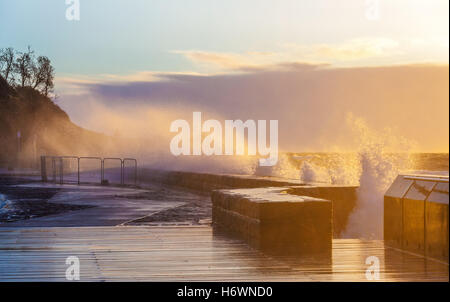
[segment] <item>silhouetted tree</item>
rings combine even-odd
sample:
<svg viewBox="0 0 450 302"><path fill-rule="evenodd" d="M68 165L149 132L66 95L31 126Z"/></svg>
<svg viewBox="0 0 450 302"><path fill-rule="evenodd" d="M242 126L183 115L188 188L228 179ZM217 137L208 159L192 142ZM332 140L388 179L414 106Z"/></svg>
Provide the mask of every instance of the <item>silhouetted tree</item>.
<svg viewBox="0 0 450 302"><path fill-rule="evenodd" d="M29 45L26 52L17 52L12 48L0 49L0 75L12 85L22 87L29 86L47 96L53 91L54 85L54 69L49 58L45 56L39 56L36 58L33 51Z"/></svg>
<svg viewBox="0 0 450 302"><path fill-rule="evenodd" d="M45 84L49 71L52 67L50 61L47 57L43 56L39 56L34 64L33 63L32 70L32 79L33 83L32 84L34 89L37 89L41 84Z"/></svg>
<svg viewBox="0 0 450 302"><path fill-rule="evenodd" d="M31 85L32 79L32 73L34 66L34 52L29 45L28 48L26 52L19 52L15 62L14 67L15 72L19 77L19 84L22 88L26 86Z"/></svg>
<svg viewBox="0 0 450 302"><path fill-rule="evenodd" d="M13 48L9 47L10 48L0 49L0 73L6 81L10 82L10 83L14 82L13 74L14 70L15 52ZM11 76L11 81L10 79Z"/></svg>
<svg viewBox="0 0 450 302"><path fill-rule="evenodd" d="M50 95L48 94L52 92L53 92L54 84L54 69L49 59L47 57L43 66L43 76L44 80L43 83L43 87L41 88L41 92L46 96Z"/></svg>

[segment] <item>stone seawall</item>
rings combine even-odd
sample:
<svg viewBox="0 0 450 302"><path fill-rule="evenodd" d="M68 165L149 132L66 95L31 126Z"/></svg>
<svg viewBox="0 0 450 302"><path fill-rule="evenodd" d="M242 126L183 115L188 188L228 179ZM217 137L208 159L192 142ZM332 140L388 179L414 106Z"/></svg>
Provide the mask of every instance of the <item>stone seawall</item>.
<svg viewBox="0 0 450 302"><path fill-rule="evenodd" d="M236 188L244 188L275 187L302 185L300 181L275 178L240 175L219 174L203 173L180 171L165 171L142 168L138 172L138 177L140 182L150 181L154 181L169 185L181 187L204 192L210 192L217 189Z"/></svg>
<svg viewBox="0 0 450 302"><path fill-rule="evenodd" d="M333 237L339 238L346 226L350 214L356 204L356 186L344 186L317 184L305 184L298 180L289 180L271 177L263 177L239 175L215 174L178 171L163 171L144 168L139 169L139 179L142 184L147 181L158 182L168 185L177 186L210 194L215 190L226 189L266 188L271 187L283 187L288 194L294 199L298 196L304 196L331 201L332 209Z"/></svg>

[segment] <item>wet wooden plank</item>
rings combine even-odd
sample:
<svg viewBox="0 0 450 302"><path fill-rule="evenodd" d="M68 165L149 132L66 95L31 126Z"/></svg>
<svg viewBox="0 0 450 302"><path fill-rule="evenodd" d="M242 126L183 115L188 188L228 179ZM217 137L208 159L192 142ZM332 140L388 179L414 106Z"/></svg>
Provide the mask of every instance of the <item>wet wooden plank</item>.
<svg viewBox="0 0 450 302"><path fill-rule="evenodd" d="M78 256L81 264L81 280L86 281L366 281L365 274L367 268L366 257L375 256L380 260L380 281L448 281L448 264L407 253L385 246L383 241L366 241L350 239L333 239L332 255L321 257L272 257L250 248L244 242L213 232L211 227L140 227L121 226L115 227L37 228L0 228L0 281L64 281L66 268L65 259L69 256Z"/></svg>

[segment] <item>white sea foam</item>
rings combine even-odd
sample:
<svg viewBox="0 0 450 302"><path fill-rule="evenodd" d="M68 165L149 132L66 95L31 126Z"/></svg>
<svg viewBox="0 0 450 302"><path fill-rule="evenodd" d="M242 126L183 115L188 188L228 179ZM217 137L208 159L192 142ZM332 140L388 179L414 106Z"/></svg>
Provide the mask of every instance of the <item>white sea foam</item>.
<svg viewBox="0 0 450 302"><path fill-rule="evenodd" d="M0 194L0 214L11 210L12 208L12 202L6 199L6 197L2 194Z"/></svg>

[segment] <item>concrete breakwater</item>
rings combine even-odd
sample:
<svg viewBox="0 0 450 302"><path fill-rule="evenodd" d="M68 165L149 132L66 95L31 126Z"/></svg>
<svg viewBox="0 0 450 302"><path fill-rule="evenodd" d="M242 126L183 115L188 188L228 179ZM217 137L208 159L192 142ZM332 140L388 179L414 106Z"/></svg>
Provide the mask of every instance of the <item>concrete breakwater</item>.
<svg viewBox="0 0 450 302"><path fill-rule="evenodd" d="M301 181L281 179L282 178L268 177L264 177L241 175L219 174L178 171L170 171L156 170L145 168L140 168L138 171L138 178L140 182L153 181L159 182L164 184L178 186L198 191L209 192L218 189L252 188L269 187L276 187L302 185Z"/></svg>
<svg viewBox="0 0 450 302"><path fill-rule="evenodd" d="M290 198L290 203L301 202L304 198L308 197L312 199L322 199L330 202L330 207L328 208L332 229L331 233L333 238L340 238L341 234L345 228L350 214L356 204L356 186L343 186L320 184L305 184L298 180L285 179L272 177L265 177L238 175L216 174L176 171L164 171L145 168L138 169L138 177L140 182L144 183L149 181L162 183L167 185L176 186L207 193L212 193L213 211L215 206L219 212L223 204L221 200L225 199L229 200L235 199L242 200L237 189L264 188L284 188L281 190L273 191L265 197L267 203L274 201L281 196ZM216 224L223 224L229 227L229 219L226 223L217 216L212 220ZM261 191L255 190L246 192L250 195ZM300 215L295 218L298 220L307 219ZM282 204L275 202L273 207L277 207ZM213 194L217 190L221 192L217 194ZM236 201L236 203L242 203L242 201ZM235 214L227 211L231 215ZM322 221L317 221L318 225ZM230 196L225 198L224 195Z"/></svg>

